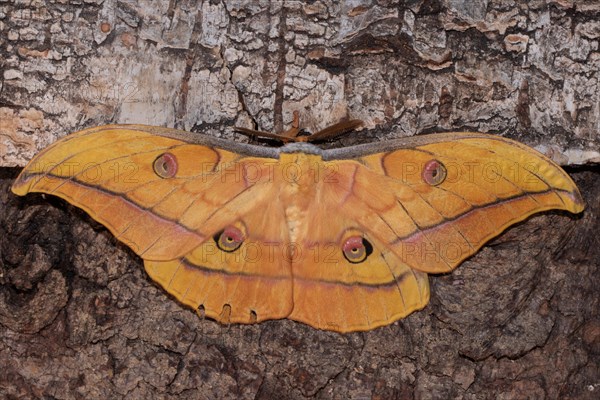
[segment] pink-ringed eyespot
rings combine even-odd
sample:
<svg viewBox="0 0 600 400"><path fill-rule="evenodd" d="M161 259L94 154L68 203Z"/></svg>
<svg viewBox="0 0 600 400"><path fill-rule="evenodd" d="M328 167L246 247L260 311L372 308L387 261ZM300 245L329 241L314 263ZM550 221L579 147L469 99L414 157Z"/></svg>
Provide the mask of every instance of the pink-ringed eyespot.
<svg viewBox="0 0 600 400"><path fill-rule="evenodd" d="M238 249L242 244L245 239L243 232L239 229L233 226L228 226L222 231L218 233L213 237L219 249L225 252L232 252Z"/></svg>
<svg viewBox="0 0 600 400"><path fill-rule="evenodd" d="M373 250L373 248L369 241L364 238L360 236L351 236L345 240L342 249L344 256L350 263L360 263L366 260Z"/></svg>
<svg viewBox="0 0 600 400"><path fill-rule="evenodd" d="M153 164L153 168L155 173L162 178L171 178L175 176L178 169L178 165L176 157L171 153L166 152L162 154L156 158Z"/></svg>
<svg viewBox="0 0 600 400"><path fill-rule="evenodd" d="M439 161L434 159L427 162L424 166L422 173L422 177L425 182L430 185L435 186L440 184L446 179L447 173L446 167Z"/></svg>

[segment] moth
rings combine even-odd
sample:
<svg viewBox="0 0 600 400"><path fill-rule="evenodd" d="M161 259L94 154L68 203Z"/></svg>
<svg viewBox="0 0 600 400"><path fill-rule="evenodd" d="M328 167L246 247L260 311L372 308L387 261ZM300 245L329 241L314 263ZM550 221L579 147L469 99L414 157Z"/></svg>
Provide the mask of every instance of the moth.
<svg viewBox="0 0 600 400"><path fill-rule="evenodd" d="M360 124L350 120L306 138L295 125L282 135L239 129L245 133L280 139L287 144L276 148L239 143L173 129L139 125L110 125L83 130L65 137L35 156L11 187L17 196L36 191L58 196L86 211L143 259L148 275L179 301L206 316L225 323L252 323L266 320L288 318L322 329L343 332L367 330L386 325L426 306L430 297L428 275L449 272L512 224L544 210L557 209L579 214L585 207L576 185L558 165L529 147L506 138L479 133L441 133L326 150L307 142L313 139L327 139Z"/></svg>

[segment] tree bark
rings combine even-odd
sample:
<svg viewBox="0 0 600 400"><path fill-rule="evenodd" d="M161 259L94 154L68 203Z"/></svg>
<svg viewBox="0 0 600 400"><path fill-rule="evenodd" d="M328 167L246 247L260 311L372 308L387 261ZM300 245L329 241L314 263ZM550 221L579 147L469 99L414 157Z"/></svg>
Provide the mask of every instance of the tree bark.
<svg viewBox="0 0 600 400"><path fill-rule="evenodd" d="M593 399L600 393L600 169L600 2L568 0L517 2L505 0L315 1L311 2L98 0L41 2L37 0L0 3L0 266L0 394L4 398L412 398ZM549 212L510 229L449 275L431 277L432 301L425 309L385 328L345 335L321 331L290 321L225 326L203 319L174 301L145 275L141 260L81 211L51 196L16 197L9 191L13 178L33 155L58 138L85 127L111 123L141 123L174 127L242 141L251 140L231 132L232 125L277 132L290 127L293 111L300 111L302 125L313 132L347 117L365 120L365 129L342 137L337 146L438 131L473 130L506 135L538 148L568 168L586 200L587 210L579 217Z"/></svg>

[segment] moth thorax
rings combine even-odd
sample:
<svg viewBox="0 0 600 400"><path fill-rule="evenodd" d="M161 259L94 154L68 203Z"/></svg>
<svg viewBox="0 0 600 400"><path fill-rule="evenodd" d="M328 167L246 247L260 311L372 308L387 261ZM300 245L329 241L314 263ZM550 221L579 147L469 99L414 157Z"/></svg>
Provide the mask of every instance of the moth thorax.
<svg viewBox="0 0 600 400"><path fill-rule="evenodd" d="M285 210L286 221L289 231L290 239L289 237L291 243L298 243L298 238L303 236L301 231L303 227L302 221L304 221L306 217L306 211L295 205L287 206Z"/></svg>

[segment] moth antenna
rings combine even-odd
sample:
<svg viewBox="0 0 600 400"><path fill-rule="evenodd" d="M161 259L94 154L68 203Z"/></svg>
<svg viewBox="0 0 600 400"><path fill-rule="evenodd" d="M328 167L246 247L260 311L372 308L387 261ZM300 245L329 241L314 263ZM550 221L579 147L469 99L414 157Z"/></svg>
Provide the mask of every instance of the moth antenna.
<svg viewBox="0 0 600 400"><path fill-rule="evenodd" d="M327 127L315 133L308 137L308 142L322 141L330 139L354 130L360 126L363 125L363 121L358 119L352 119L354 120L342 121L337 123L333 125Z"/></svg>

